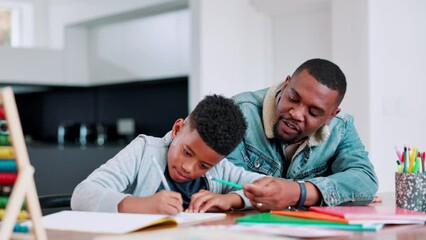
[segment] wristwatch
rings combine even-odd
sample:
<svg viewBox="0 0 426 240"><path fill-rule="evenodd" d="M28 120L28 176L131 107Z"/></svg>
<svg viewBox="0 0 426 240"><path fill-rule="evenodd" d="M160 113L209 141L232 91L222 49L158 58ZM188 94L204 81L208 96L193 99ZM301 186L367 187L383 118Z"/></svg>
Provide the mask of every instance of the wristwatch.
<svg viewBox="0 0 426 240"><path fill-rule="evenodd" d="M305 181L301 180L300 180L298 181L297 181L299 185L300 189L300 193L299 200L296 205L296 208L299 209L303 207L305 203L306 197L306 188Z"/></svg>

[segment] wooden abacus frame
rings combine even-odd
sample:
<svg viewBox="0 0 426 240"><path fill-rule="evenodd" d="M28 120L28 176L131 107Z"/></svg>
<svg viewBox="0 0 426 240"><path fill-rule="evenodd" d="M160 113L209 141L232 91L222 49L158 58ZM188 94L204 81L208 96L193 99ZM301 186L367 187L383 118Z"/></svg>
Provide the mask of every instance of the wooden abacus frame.
<svg viewBox="0 0 426 240"><path fill-rule="evenodd" d="M14 94L12 88L6 87L0 90L0 105L2 105L4 109L6 122L9 134L11 145L14 150L16 164L18 173L17 178L10 196L2 222L0 230L0 240L5 240L10 239L15 224L25 198L27 208L30 214L33 228L36 239L41 240L47 239L47 236L41 220L42 215L35 184L34 177L33 179L34 169L30 163L28 154L17 109Z"/></svg>

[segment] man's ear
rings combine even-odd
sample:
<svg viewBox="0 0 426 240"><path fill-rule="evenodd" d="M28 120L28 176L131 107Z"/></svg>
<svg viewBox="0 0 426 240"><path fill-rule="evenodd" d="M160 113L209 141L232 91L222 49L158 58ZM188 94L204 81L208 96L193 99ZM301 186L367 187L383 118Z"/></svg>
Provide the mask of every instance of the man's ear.
<svg viewBox="0 0 426 240"><path fill-rule="evenodd" d="M176 120L172 128L172 140L178 135L183 128L185 123L184 119L180 118Z"/></svg>
<svg viewBox="0 0 426 240"><path fill-rule="evenodd" d="M329 122L342 110L340 108L336 108L336 109L330 116L327 120L325 124L325 125L329 124Z"/></svg>
<svg viewBox="0 0 426 240"><path fill-rule="evenodd" d="M281 91L283 91L289 83L289 82L291 78L292 77L288 75L285 80L283 85L281 89Z"/></svg>

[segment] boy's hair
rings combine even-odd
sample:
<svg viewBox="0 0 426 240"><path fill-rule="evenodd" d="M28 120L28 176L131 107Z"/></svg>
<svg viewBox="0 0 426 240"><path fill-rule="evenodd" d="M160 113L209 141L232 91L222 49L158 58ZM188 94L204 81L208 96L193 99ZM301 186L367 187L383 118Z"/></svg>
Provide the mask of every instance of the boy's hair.
<svg viewBox="0 0 426 240"><path fill-rule="evenodd" d="M306 69L317 81L326 86L330 89L338 91L339 95L337 106L340 104L344 97L346 90L346 84L347 86L345 75L337 65L330 61L323 59L315 58L317 59L311 59L305 62L297 68L293 75L293 76L301 72Z"/></svg>
<svg viewBox="0 0 426 240"><path fill-rule="evenodd" d="M219 95L208 95L201 102L200 101L189 116L190 127L197 130L199 134L205 143L216 152L224 156L226 156L232 152L237 146L241 142L247 128L247 124L241 111L233 100Z"/></svg>

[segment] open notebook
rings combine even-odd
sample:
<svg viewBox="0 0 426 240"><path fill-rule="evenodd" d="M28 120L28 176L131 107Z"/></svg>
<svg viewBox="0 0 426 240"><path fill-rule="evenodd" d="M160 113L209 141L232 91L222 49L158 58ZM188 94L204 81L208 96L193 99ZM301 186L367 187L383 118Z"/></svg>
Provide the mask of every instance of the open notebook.
<svg viewBox="0 0 426 240"><path fill-rule="evenodd" d="M191 224L220 219L227 217L225 213L182 213L173 216L157 214L141 214L119 213L90 212L74 211L62 211L60 212L51 214L43 217L42 220L43 226L47 229L56 230L73 231L99 233L119 234L126 233L157 225L168 224Z"/></svg>

